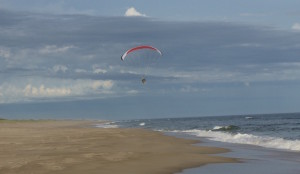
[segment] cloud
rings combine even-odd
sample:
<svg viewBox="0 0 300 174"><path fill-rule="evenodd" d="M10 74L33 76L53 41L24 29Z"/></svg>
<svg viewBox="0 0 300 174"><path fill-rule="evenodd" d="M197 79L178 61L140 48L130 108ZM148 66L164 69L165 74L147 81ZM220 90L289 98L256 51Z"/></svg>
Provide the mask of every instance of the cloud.
<svg viewBox="0 0 300 174"><path fill-rule="evenodd" d="M139 93L139 91L137 90L130 90L126 92L131 95L135 95Z"/></svg>
<svg viewBox="0 0 300 174"><path fill-rule="evenodd" d="M70 88L48 88L43 85L43 84L38 87L35 87L30 84L27 84L24 90L24 95L27 97L53 97L66 96L70 95L72 91L71 90Z"/></svg>
<svg viewBox="0 0 300 174"><path fill-rule="evenodd" d="M11 56L10 50L6 48L0 48L0 59L2 57L6 59L10 58Z"/></svg>
<svg viewBox="0 0 300 174"><path fill-rule="evenodd" d="M58 53L62 53L68 51L70 49L74 48L74 46L72 45L59 47L56 45L48 45L44 47L39 50L40 53L43 54Z"/></svg>
<svg viewBox="0 0 300 174"><path fill-rule="evenodd" d="M105 74L107 71L103 69L97 68L93 70L93 73L98 74Z"/></svg>
<svg viewBox="0 0 300 174"><path fill-rule="evenodd" d="M133 7L131 7L127 9L125 13L125 16L129 17L133 16L137 16L146 17L146 15L139 12Z"/></svg>
<svg viewBox="0 0 300 174"><path fill-rule="evenodd" d="M237 43L239 44L228 45L224 45L224 47L229 47L227 48L232 47L238 48L236 47L261 47L265 46L265 45L258 43Z"/></svg>
<svg viewBox="0 0 300 174"><path fill-rule="evenodd" d="M300 32L300 23L295 23L292 25L292 29L295 30L299 30Z"/></svg>
<svg viewBox="0 0 300 174"><path fill-rule="evenodd" d="M69 68L63 65L54 65L56 66L52 66L54 67L52 68L55 73L60 72L61 72L65 73L68 69Z"/></svg>
<svg viewBox="0 0 300 174"><path fill-rule="evenodd" d="M89 97L87 98L93 97L91 98L103 97L114 94L114 92L112 89L114 86L114 82L110 80L75 80L53 79L42 79L36 78L34 82L29 79L24 79L17 81L6 82L0 85L0 94L2 94L0 98L0 103L5 103L33 101L41 99L45 101L50 100L79 99Z"/></svg>
<svg viewBox="0 0 300 174"><path fill-rule="evenodd" d="M300 81L300 62L293 62L289 63L279 63L259 64L236 65L232 68L218 67L220 68L212 67L208 67L196 70L161 70L154 72L150 71L149 76L156 77L161 77L160 81L164 81L173 84L179 85L186 84L180 91L184 92L196 90L198 88L193 88L192 84L212 84L221 83L226 84L241 83L247 86L251 86L251 83L256 82L269 82Z"/></svg>
<svg viewBox="0 0 300 174"><path fill-rule="evenodd" d="M268 14L260 13L241 13L240 16L249 17L262 17L267 15Z"/></svg>
<svg viewBox="0 0 300 174"><path fill-rule="evenodd" d="M87 73L88 71L84 69L75 69L75 72L78 73Z"/></svg>
<svg viewBox="0 0 300 174"><path fill-rule="evenodd" d="M155 86L148 88L151 94L163 89L169 89L173 87L184 92L202 90L196 85L218 83L227 84L249 82L252 88L256 82L264 82L290 80L300 81L299 61L300 49L300 36L298 32L291 32L265 27L222 22L191 22L161 21L148 18L108 17L81 15L59 15L12 12L6 11L6 15L1 15L0 38L0 86L1 100L5 102L12 101L33 101L42 99L47 100L58 100L82 98L89 98L117 95L135 94L139 95L144 93L138 87L144 69L141 64L146 62L137 62L131 66L120 60L121 54L130 47L142 44L149 44L159 48L166 54L156 62L154 67L151 62L146 71L147 80ZM24 94L24 90L28 84L27 95ZM138 53L142 56L150 56L143 53Z"/></svg>
<svg viewBox="0 0 300 174"><path fill-rule="evenodd" d="M96 74L103 74L107 73L107 70L103 69L104 68L99 68L99 65L94 65L92 66L93 70L93 73Z"/></svg>
<svg viewBox="0 0 300 174"><path fill-rule="evenodd" d="M98 81L94 81L91 86L94 90L96 90L100 88L106 89L110 89L113 85L113 82L110 80L106 81L96 80Z"/></svg>

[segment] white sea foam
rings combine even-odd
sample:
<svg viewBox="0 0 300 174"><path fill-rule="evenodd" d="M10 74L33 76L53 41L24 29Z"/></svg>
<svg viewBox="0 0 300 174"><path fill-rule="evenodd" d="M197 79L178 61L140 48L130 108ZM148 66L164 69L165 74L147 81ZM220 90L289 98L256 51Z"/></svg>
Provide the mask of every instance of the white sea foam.
<svg viewBox="0 0 300 174"><path fill-rule="evenodd" d="M255 145L270 148L280 149L296 151L300 151L300 140L289 140L277 137L263 136L259 136L250 134L246 134L238 133L234 134L223 132L208 131L202 130L187 130L185 131L174 131L177 132L182 132L201 137L206 137L211 140L224 142L233 143L244 144Z"/></svg>
<svg viewBox="0 0 300 174"><path fill-rule="evenodd" d="M218 130L224 127L220 126L216 126L211 130Z"/></svg>
<svg viewBox="0 0 300 174"><path fill-rule="evenodd" d="M113 124L116 122L107 122L105 123L100 123L95 125L95 127L100 128L118 128L118 125Z"/></svg>
<svg viewBox="0 0 300 174"><path fill-rule="evenodd" d="M143 122L139 124L141 126L145 126L145 123Z"/></svg>
<svg viewBox="0 0 300 174"><path fill-rule="evenodd" d="M233 125L230 125L226 126L214 126L212 130L213 131L232 131L240 129L240 127Z"/></svg>

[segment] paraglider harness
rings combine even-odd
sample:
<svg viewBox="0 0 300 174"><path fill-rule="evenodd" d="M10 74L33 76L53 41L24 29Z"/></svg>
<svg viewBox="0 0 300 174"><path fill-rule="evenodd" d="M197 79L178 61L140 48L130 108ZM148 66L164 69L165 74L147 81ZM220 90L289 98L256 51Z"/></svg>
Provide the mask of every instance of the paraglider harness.
<svg viewBox="0 0 300 174"><path fill-rule="evenodd" d="M144 76L143 76L141 81L143 85L144 84L146 83L146 80Z"/></svg>

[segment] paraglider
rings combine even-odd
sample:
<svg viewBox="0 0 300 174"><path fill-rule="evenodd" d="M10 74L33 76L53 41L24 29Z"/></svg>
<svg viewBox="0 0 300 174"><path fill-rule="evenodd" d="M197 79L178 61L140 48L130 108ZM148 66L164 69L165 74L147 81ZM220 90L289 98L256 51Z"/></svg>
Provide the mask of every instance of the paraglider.
<svg viewBox="0 0 300 174"><path fill-rule="evenodd" d="M145 45L140 46L134 47L128 50L121 56L121 60L123 61L128 54L134 51L142 49L149 49L157 51L162 57L162 52L156 48L151 46Z"/></svg>
<svg viewBox="0 0 300 174"><path fill-rule="evenodd" d="M158 49L152 46L146 45L140 45L142 46L138 46L131 48L124 53L121 57L121 60L124 61L125 61L125 57L126 59L128 61L127 59L130 59L128 58L126 58L128 54L129 54L136 51L144 49L152 50L157 52L159 56L160 57L161 55L162 57L162 52ZM151 59L151 61L155 59L158 59L156 58L155 57L159 57L158 56L154 56L154 57L153 59L153 56L148 57L150 56L141 55L143 56L139 56L142 61L146 61L143 63L147 62L146 60L146 56L147 57ZM141 82L143 83L141 84L145 84L146 82L145 74L143 74ZM134 61L136 60L131 60ZM137 59L136 57L135 59ZM147 66L149 65L145 65ZM146 68L148 67L144 67Z"/></svg>

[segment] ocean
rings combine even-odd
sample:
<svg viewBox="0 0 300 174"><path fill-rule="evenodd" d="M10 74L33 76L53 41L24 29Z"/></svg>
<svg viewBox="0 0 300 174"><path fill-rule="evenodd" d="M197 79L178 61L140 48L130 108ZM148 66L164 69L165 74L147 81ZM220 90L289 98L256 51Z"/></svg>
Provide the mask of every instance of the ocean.
<svg viewBox="0 0 300 174"><path fill-rule="evenodd" d="M198 145L222 147L230 149L230 153L220 154L223 156L233 157L241 159L244 163L234 164L214 164L194 169L185 170L182 174L214 173L218 173L222 174L227 173L236 174L241 173L246 174L250 174L254 173L259 174L300 174L300 113L284 113L280 114L241 115L233 116L229 116L178 118L150 119L121 120L97 125L97 127L108 128L143 128L163 132L169 135L185 138L198 139L202 142Z"/></svg>

